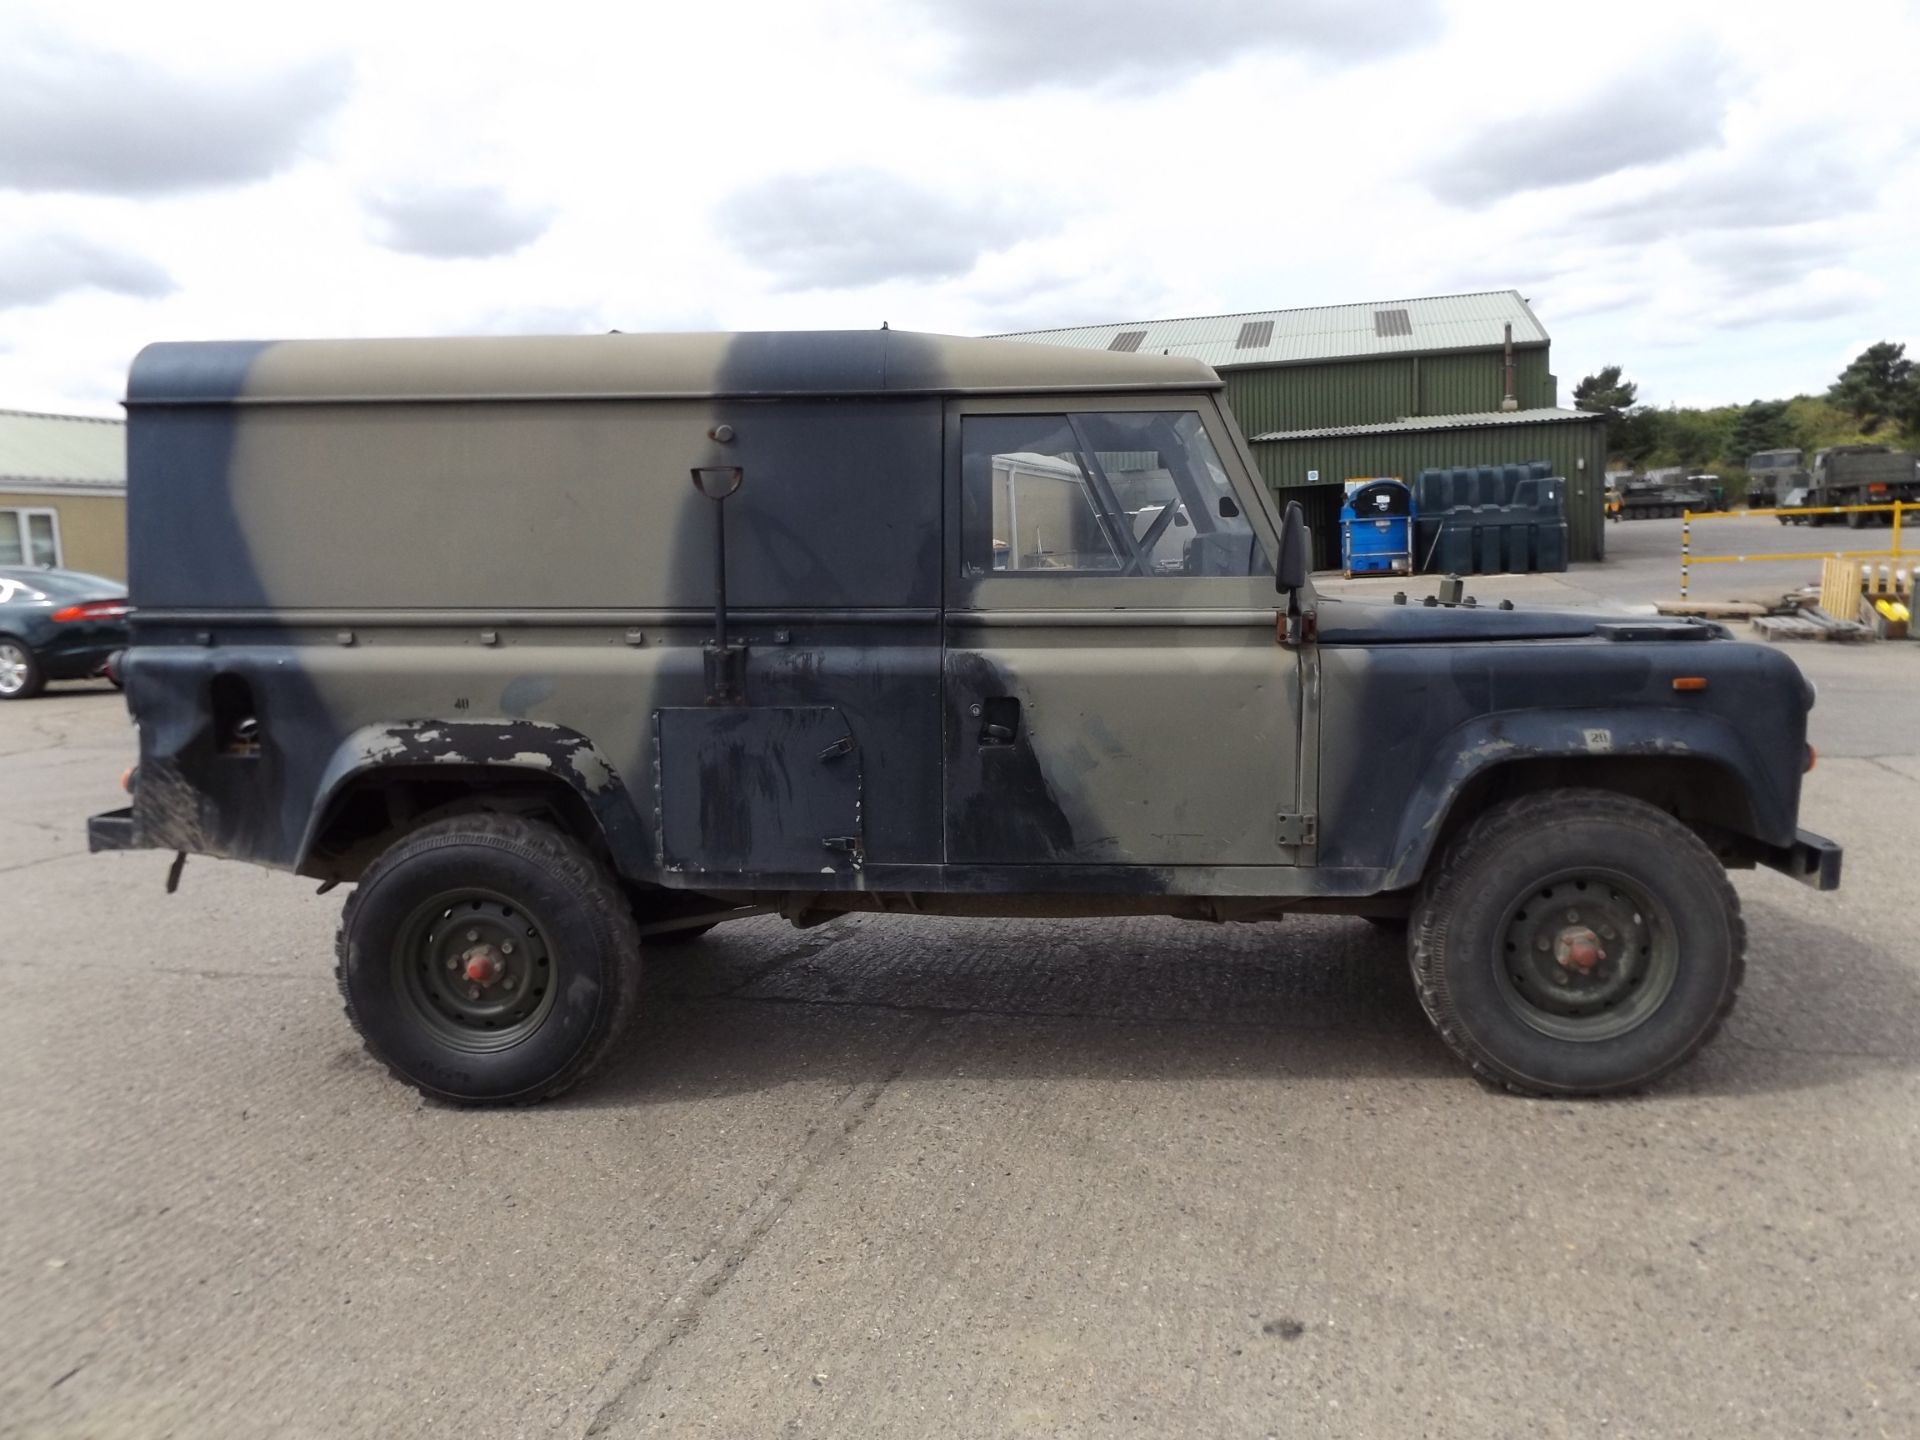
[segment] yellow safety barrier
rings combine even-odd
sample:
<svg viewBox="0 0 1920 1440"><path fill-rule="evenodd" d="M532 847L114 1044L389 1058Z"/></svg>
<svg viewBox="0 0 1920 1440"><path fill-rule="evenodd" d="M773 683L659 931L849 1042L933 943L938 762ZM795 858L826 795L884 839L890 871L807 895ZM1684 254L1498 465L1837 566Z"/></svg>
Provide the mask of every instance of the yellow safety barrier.
<svg viewBox="0 0 1920 1440"><path fill-rule="evenodd" d="M1920 552L1901 550L1903 516L1906 512L1920 510L1920 504L1896 501L1882 504L1845 506L1785 507L1706 512L1682 511L1680 598L1687 599L1691 565L1773 560L1850 559L1897 559ZM1691 555L1691 524L1695 521L1720 520L1768 515L1801 518L1817 515L1892 514L1890 547L1883 550L1837 550L1774 552L1731 555Z"/></svg>

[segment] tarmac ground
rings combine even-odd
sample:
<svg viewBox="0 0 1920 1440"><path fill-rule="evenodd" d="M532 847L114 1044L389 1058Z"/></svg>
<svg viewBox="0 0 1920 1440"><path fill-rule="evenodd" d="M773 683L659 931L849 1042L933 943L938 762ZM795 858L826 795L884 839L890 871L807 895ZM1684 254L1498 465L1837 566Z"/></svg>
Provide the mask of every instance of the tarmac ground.
<svg viewBox="0 0 1920 1440"><path fill-rule="evenodd" d="M340 895L247 866L194 860L168 898L165 854L85 855L85 816L115 806L134 740L117 694L93 683L0 711L0 1436L958 1436L1912 1436L1920 1431L1920 969L1912 906L1920 847L1920 643L1794 646L1821 693L1802 823L1847 845L1845 888L1823 896L1767 871L1736 874L1750 935L1748 982L1727 1028L1697 1060L1650 1095L1607 1103L1537 1103L1487 1091L1451 1060L1419 1014L1400 943L1357 918L1300 916L1278 925L853 918L801 933L763 917L651 955L643 1019L612 1069L558 1103L521 1112L468 1112L426 1104L364 1056L341 1013L329 967ZM1475 578L1483 600L1636 606L1674 590L1678 521L1611 526L1611 561L1557 577ZM1819 567L1780 561L1781 589Z"/></svg>

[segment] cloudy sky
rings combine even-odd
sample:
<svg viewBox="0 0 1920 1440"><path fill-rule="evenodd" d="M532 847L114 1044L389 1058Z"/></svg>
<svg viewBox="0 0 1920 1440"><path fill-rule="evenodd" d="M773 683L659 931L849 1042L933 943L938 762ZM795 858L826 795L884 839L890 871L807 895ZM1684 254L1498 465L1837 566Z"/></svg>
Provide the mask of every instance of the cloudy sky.
<svg viewBox="0 0 1920 1440"><path fill-rule="evenodd" d="M129 357L155 338L878 326L970 333L1518 287L1552 333L1564 400L1582 372L1621 362L1653 402L1710 403L1822 389L1849 356L1878 338L1920 339L1920 0L1656 0L1573 6L1473 0L809 0L517 4L334 0L325 6L12 0L0 7L0 406L114 414Z"/></svg>

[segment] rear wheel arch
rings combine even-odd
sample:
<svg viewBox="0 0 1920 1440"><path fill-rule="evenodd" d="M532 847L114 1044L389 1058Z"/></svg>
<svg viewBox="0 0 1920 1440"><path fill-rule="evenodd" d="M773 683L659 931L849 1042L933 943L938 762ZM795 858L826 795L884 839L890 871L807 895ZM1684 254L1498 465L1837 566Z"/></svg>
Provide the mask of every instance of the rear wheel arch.
<svg viewBox="0 0 1920 1440"><path fill-rule="evenodd" d="M457 815L494 813L542 821L579 842L618 877L635 878L647 869L651 836L618 772L583 733L557 725L523 720L441 721L374 724L354 731L339 743L319 779L295 866L298 873L334 880L354 880L383 850L422 825Z"/></svg>
<svg viewBox="0 0 1920 1440"><path fill-rule="evenodd" d="M442 763L431 765L369 765L347 775L326 793L296 866L300 873L333 880L356 880L378 856L409 834L441 821L465 815L515 816L544 823L581 844L602 863L611 865L615 858L606 828L588 800L573 786L551 771L529 766Z"/></svg>

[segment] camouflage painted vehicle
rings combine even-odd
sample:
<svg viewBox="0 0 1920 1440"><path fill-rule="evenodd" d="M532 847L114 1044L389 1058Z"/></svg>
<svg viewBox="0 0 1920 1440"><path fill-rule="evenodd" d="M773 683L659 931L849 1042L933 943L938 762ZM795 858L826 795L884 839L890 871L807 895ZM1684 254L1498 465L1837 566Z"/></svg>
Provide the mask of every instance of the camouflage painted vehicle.
<svg viewBox="0 0 1920 1440"><path fill-rule="evenodd" d="M1765 863L1830 889L1840 852L1796 827L1811 691L1787 657L1698 622L1335 601L1315 595L1299 507L1278 513L1207 367L1191 360L887 332L160 345L141 354L129 379L129 490L134 640L122 671L141 743L130 808L92 821L92 845L231 857L350 885L337 961L347 1012L375 1056L421 1091L461 1103L524 1103L559 1093L605 1057L635 1007L645 947L767 911L804 927L851 913L1071 916L1158 914L1233 923L1334 910L1406 927L1417 992L1445 1042L1482 1076L1533 1093L1594 1094L1643 1086L1686 1059L1721 1022L1742 974L1744 932L1725 868Z"/></svg>
<svg viewBox="0 0 1920 1440"><path fill-rule="evenodd" d="M1621 520L1679 517L1685 511L1701 512L1723 510L1725 506L1718 477L1711 474L1689 474L1682 469L1652 470L1642 477L1629 477L1607 495L1606 512L1608 519Z"/></svg>

